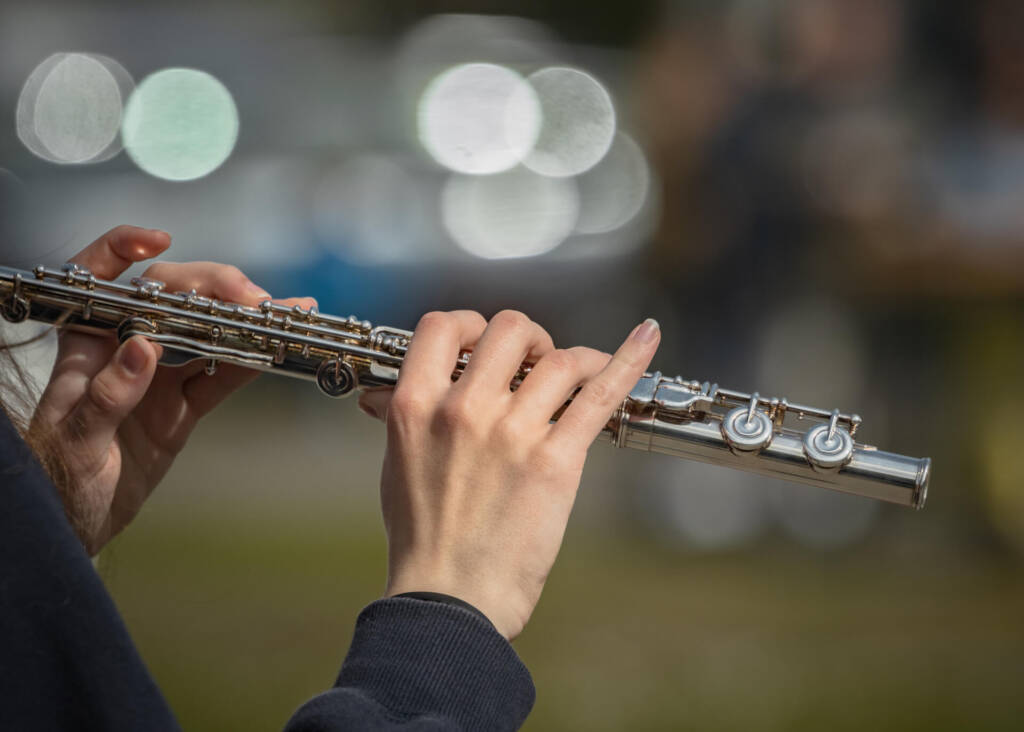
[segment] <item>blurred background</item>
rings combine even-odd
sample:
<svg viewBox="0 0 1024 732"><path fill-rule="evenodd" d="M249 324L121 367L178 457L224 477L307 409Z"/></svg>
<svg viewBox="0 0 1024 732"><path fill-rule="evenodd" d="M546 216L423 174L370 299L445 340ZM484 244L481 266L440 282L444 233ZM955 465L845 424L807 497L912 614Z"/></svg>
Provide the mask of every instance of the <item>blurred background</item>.
<svg viewBox="0 0 1024 732"><path fill-rule="evenodd" d="M654 366L662 371L863 415L863 441L934 461L929 503L923 513L669 458L594 446L561 556L529 628L515 644L539 687L528 730L703 730L1019 729L1024 703L1024 451L1020 450L1024 349L1024 7L1012 0L634 0L630 2L260 2L54 3L7 0L0 10L0 240L5 265L57 264L108 229L122 222L167 229L174 237L168 260L207 259L237 264L275 296L314 295L324 311L410 329L427 309L523 310L551 331L557 342L611 349L644 316L658 317L665 335ZM265 377L208 417L140 518L103 556L99 567L149 665L185 729L279 729L298 704L332 684L359 610L383 590L386 551L376 500L383 431L350 404L323 398L307 383ZM54 352L51 338L21 354L43 384Z"/></svg>

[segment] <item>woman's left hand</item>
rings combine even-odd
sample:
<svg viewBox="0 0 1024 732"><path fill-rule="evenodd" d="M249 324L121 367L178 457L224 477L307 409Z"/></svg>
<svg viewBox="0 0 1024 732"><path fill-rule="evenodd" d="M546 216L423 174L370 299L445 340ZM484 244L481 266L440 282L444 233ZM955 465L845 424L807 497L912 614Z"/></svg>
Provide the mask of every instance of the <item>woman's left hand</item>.
<svg viewBox="0 0 1024 732"><path fill-rule="evenodd" d="M257 371L222 364L213 376L205 374L203 361L179 367L157 367L163 348L138 336L119 345L114 336L99 336L66 330L60 333L57 359L50 380L41 398L30 429L48 432L58 443L71 481L61 489L66 513L88 552L93 556L132 520L182 448L197 421L232 392L256 377ZM203 296L252 306L271 297L234 266L206 262L180 263L155 263L143 275L165 282L167 292L195 290ZM135 262L154 257L170 247L170 236L163 232L122 225L110 231L70 260L91 270L100 279L114 279ZM316 304L310 297L275 301L308 307Z"/></svg>

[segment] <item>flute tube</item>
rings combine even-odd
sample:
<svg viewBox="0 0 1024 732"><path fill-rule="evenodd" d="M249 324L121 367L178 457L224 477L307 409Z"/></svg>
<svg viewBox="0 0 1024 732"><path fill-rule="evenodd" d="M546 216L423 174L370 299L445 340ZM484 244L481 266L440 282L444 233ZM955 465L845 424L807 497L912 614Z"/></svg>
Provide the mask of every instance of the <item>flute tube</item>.
<svg viewBox="0 0 1024 732"><path fill-rule="evenodd" d="M649 414L620 414L606 432L606 437L625 447L724 466L765 476L853 494L919 509L925 504L930 473L930 459L905 456L859 445L855 447L850 460L838 468L826 469L813 467L806 458L802 436L778 431L766 447L756 452L735 452L722 436L718 420L702 421L670 422Z"/></svg>

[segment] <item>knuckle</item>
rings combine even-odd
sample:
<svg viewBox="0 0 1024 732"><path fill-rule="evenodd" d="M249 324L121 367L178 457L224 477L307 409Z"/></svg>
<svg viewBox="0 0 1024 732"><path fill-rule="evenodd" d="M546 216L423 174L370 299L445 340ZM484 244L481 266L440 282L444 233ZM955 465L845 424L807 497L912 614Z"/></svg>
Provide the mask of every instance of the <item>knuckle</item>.
<svg viewBox="0 0 1024 732"><path fill-rule="evenodd" d="M416 327L416 332L438 330L448 327L450 322L451 316L447 313L440 311L432 311L422 315Z"/></svg>
<svg viewBox="0 0 1024 732"><path fill-rule="evenodd" d="M577 365L576 355L571 350L557 349L547 354L544 358L555 370L561 372L573 370Z"/></svg>
<svg viewBox="0 0 1024 732"><path fill-rule="evenodd" d="M513 310L502 310L491 319L491 324L504 330L513 331L519 331L524 330L532 325L532 321L522 312Z"/></svg>
<svg viewBox="0 0 1024 732"><path fill-rule="evenodd" d="M487 324L487 320L479 311L468 310L464 311L475 326L482 330Z"/></svg>
<svg viewBox="0 0 1024 732"><path fill-rule="evenodd" d="M619 402L620 400L618 392L606 380L600 379L595 379L588 384L589 397L593 402L602 406L610 406Z"/></svg>
<svg viewBox="0 0 1024 732"><path fill-rule="evenodd" d="M120 224L109 230L103 237L108 240L116 240L134 233L136 227L126 224Z"/></svg>
<svg viewBox="0 0 1024 732"><path fill-rule="evenodd" d="M216 265L217 271L215 275L215 279L221 290L228 291L232 291L236 289L244 289L248 279L240 269L233 265Z"/></svg>
<svg viewBox="0 0 1024 732"><path fill-rule="evenodd" d="M500 445L514 445L523 440L525 430L519 419L511 415L509 415L497 422L494 427L494 438Z"/></svg>
<svg viewBox="0 0 1024 732"><path fill-rule="evenodd" d="M116 412L120 404L119 390L113 379L101 373L92 380L87 393L91 403L98 412L105 414Z"/></svg>
<svg viewBox="0 0 1024 732"><path fill-rule="evenodd" d="M579 362L589 368L597 371L604 367L610 361L611 357L609 354L592 348L581 346L577 346L570 349Z"/></svg>
<svg viewBox="0 0 1024 732"><path fill-rule="evenodd" d="M587 359L595 361L606 360L611 358L610 354L604 352L599 350L584 346L576 346L568 350L570 350L582 359Z"/></svg>
<svg viewBox="0 0 1024 732"><path fill-rule="evenodd" d="M540 473L549 473L559 471L567 464L567 457L565 451L557 446L552 440L545 440L537 445L532 452L531 459L532 469Z"/></svg>
<svg viewBox="0 0 1024 732"><path fill-rule="evenodd" d="M429 406L423 398L411 391L396 389L390 404L387 415L387 422L399 425L409 425L422 422L429 413Z"/></svg>
<svg viewBox="0 0 1024 732"><path fill-rule="evenodd" d="M637 379L644 369L648 361L644 359L641 355L632 351L630 351L619 355L619 359L621 363L622 371L626 373L632 372L636 372Z"/></svg>
<svg viewBox="0 0 1024 732"><path fill-rule="evenodd" d="M471 401L463 395L453 395L442 404L439 413L439 420L442 427L451 431L457 431L461 432L468 431L474 424L475 410Z"/></svg>

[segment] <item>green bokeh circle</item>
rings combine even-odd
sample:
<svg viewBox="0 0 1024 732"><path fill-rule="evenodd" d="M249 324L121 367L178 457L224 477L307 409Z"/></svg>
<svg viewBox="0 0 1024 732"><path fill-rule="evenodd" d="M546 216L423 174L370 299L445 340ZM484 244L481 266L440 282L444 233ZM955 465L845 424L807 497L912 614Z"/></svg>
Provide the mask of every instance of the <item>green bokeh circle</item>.
<svg viewBox="0 0 1024 732"><path fill-rule="evenodd" d="M221 165L231 153L237 140L239 123L237 108L227 88L215 78L205 72L189 69L166 69L150 75L141 82L130 97L125 109L122 126L122 137L125 150L136 164L147 173L159 178L176 181L192 180L207 175Z"/></svg>

